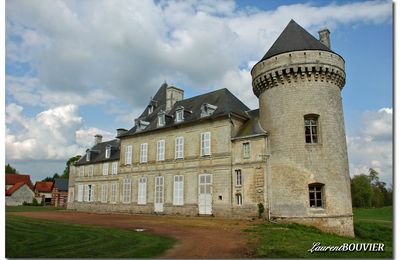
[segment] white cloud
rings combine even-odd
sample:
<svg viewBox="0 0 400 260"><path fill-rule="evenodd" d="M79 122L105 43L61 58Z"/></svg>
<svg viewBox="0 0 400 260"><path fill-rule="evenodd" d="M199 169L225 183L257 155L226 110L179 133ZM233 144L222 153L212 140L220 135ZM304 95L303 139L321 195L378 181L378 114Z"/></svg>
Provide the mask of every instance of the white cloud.
<svg viewBox="0 0 400 260"><path fill-rule="evenodd" d="M364 113L363 119L363 123L356 136L347 136L348 149L350 164L350 171L352 175L362 174L367 174L369 168L373 168L380 173L380 179L388 183L392 183L393 168L392 159L392 147L393 129L392 120L393 112L392 108L383 108L376 111L368 111Z"/></svg>
<svg viewBox="0 0 400 260"><path fill-rule="evenodd" d="M96 134L103 134L106 139L112 139L112 134L103 130L95 128L91 128L87 129L83 128L83 119L78 114L78 108L74 105L69 105L52 108L39 113L34 117L27 117L22 114L23 108L13 103L6 106L6 121L7 125L5 142L6 146L6 155L7 159L16 160L62 160L83 152L85 147L91 147L93 144L93 136ZM20 128L11 132L10 127Z"/></svg>
<svg viewBox="0 0 400 260"><path fill-rule="evenodd" d="M142 108L163 80L170 82L183 82L192 88L218 88L231 85L233 91L245 100L253 100L241 93L251 93L251 78L243 75L237 66L260 58L292 17L308 29L327 25L333 28L338 24L360 22L377 23L387 21L391 16L392 5L390 1L370 1L330 5L317 7L307 4L286 5L270 11L251 9L238 9L234 1L162 1L158 3L151 1L39 1L6 1L7 62L28 61L35 75L41 104L53 101L52 105L62 104L65 99L83 102L75 97L78 92L80 96L89 97L96 93L101 96L97 102L107 102L110 96L130 102L135 109ZM39 102L36 95L31 100L28 96L38 94L31 91L20 92L7 86L7 91L12 93L20 104L30 104ZM52 92L47 99L41 96L48 92ZM237 88L238 79L242 86Z"/></svg>

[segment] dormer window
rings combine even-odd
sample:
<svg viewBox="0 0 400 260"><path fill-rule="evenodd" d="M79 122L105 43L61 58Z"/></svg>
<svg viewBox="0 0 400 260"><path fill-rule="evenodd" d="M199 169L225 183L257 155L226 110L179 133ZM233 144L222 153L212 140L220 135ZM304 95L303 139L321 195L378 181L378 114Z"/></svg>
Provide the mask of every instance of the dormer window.
<svg viewBox="0 0 400 260"><path fill-rule="evenodd" d="M161 127L165 125L165 113L164 111L160 111L158 114L158 118L157 125L159 127Z"/></svg>
<svg viewBox="0 0 400 260"><path fill-rule="evenodd" d="M201 107L201 117L204 117L212 115L217 108L218 107L207 103L204 103Z"/></svg>
<svg viewBox="0 0 400 260"><path fill-rule="evenodd" d="M178 107L176 110L176 120L174 121L178 122L182 122L184 119L184 109L181 105L181 107Z"/></svg>
<svg viewBox="0 0 400 260"><path fill-rule="evenodd" d="M106 146L105 154L105 158L108 158L106 159L110 158L111 154L111 146L109 145Z"/></svg>
<svg viewBox="0 0 400 260"><path fill-rule="evenodd" d="M148 108L148 114L149 116L152 112L153 114L154 106L150 105L149 105Z"/></svg>
<svg viewBox="0 0 400 260"><path fill-rule="evenodd" d="M138 119L136 119L135 122L136 128L137 126L136 130L139 131L143 130L150 124L149 122Z"/></svg>
<svg viewBox="0 0 400 260"><path fill-rule="evenodd" d="M90 149L87 149L86 152L86 161L90 161Z"/></svg>

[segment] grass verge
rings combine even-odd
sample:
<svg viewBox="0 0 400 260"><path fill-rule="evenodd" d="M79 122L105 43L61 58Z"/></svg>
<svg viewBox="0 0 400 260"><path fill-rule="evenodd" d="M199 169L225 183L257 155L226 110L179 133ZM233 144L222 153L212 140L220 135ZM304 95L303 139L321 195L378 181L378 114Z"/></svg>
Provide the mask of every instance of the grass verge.
<svg viewBox="0 0 400 260"><path fill-rule="evenodd" d="M42 211L53 211L60 210L64 210L66 209L61 207L45 206L6 206L5 211L8 212L23 212Z"/></svg>
<svg viewBox="0 0 400 260"><path fill-rule="evenodd" d="M168 249L174 244L175 240L145 232L139 232L102 227L84 225L70 224L61 222L41 220L8 214L6 216L6 258L141 258L158 256Z"/></svg>
<svg viewBox="0 0 400 260"><path fill-rule="evenodd" d="M393 241L392 218L392 206L379 209L354 209L354 218L355 238L348 238L322 232L316 228L295 224L273 224L268 222L258 225L253 228L244 231L250 232L251 236L256 237L255 253L257 257L280 258L278 257L291 258L393 258ZM314 242L320 242L322 246L339 246L345 243L385 243L384 252L316 252L312 253L308 252Z"/></svg>

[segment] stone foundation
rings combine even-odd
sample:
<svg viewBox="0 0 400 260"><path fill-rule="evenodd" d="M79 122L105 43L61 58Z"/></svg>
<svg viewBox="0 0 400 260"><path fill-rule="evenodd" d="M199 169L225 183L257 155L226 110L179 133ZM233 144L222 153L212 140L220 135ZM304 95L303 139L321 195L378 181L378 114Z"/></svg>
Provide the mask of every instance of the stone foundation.
<svg viewBox="0 0 400 260"><path fill-rule="evenodd" d="M347 216L343 216L321 217L272 217L272 220L282 223L296 223L315 227L325 232L332 233L336 234L341 236L354 237L353 218L352 214Z"/></svg>

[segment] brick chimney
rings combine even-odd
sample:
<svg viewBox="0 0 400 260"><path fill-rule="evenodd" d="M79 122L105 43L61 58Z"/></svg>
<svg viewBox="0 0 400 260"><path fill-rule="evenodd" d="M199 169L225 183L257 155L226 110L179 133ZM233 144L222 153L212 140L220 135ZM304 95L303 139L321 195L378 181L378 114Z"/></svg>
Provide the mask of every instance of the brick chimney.
<svg viewBox="0 0 400 260"><path fill-rule="evenodd" d="M169 111L173 107L176 102L182 100L184 96L184 90L178 88L174 86L171 85L166 88L166 111Z"/></svg>
<svg viewBox="0 0 400 260"><path fill-rule="evenodd" d="M102 135L98 134L94 136L94 144L96 145L102 142Z"/></svg>
<svg viewBox="0 0 400 260"><path fill-rule="evenodd" d="M319 41L330 49L331 48L330 41L330 31L326 28L322 28L324 29L319 30Z"/></svg>

